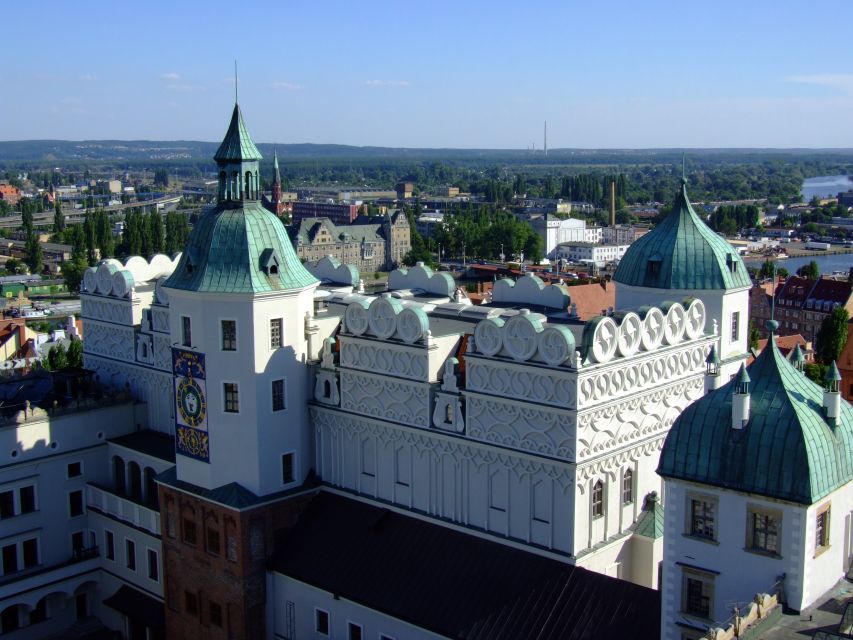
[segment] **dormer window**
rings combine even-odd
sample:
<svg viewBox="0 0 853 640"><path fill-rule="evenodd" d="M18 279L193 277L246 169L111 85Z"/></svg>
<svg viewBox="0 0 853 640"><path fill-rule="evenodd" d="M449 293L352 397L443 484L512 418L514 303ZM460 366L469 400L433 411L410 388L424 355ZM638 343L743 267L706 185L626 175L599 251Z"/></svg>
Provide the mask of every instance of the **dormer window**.
<svg viewBox="0 0 853 640"><path fill-rule="evenodd" d="M278 275L279 269L280 261L275 250L271 248L265 248L260 257L260 269L267 275Z"/></svg>
<svg viewBox="0 0 853 640"><path fill-rule="evenodd" d="M727 257L727 264L729 271L733 274L737 274L737 262L732 254L728 252Z"/></svg>
<svg viewBox="0 0 853 640"><path fill-rule="evenodd" d="M648 259L646 266L645 278L646 284L652 285L656 282L658 277L661 272L662 259L656 254Z"/></svg>

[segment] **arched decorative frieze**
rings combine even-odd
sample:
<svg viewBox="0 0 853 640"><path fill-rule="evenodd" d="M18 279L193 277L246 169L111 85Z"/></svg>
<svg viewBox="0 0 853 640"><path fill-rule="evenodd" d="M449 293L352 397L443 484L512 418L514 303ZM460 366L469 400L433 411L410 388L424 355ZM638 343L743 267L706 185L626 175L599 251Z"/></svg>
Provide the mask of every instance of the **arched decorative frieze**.
<svg viewBox="0 0 853 640"><path fill-rule="evenodd" d="M537 338L543 329L542 322L536 317L531 315L529 310L523 309L520 314L509 319L503 328L504 340L504 346L509 355L518 361L527 361L535 355L537 348Z"/></svg>
<svg viewBox="0 0 853 640"><path fill-rule="evenodd" d="M586 360L596 363L605 363L612 359L616 351L619 329L615 322L612 318L599 316L588 321L583 329L583 345L586 351Z"/></svg>
<svg viewBox="0 0 853 640"><path fill-rule="evenodd" d="M391 338L397 331L397 317L402 309L402 305L400 301L387 295L384 295L374 299L370 304L368 310L370 333L383 340Z"/></svg>
<svg viewBox="0 0 853 640"><path fill-rule="evenodd" d="M421 308L415 307L410 307L402 310L397 317L397 330L400 337L404 342L411 344L419 341L426 337L429 327L429 319L426 313Z"/></svg>
<svg viewBox="0 0 853 640"><path fill-rule="evenodd" d="M391 381L387 379L347 370L341 374L341 407L361 414L418 427L428 428L430 423L429 404L429 394L426 388L421 384L400 380Z"/></svg>
<svg viewBox="0 0 853 640"><path fill-rule="evenodd" d="M680 303L674 302L664 302L661 306L661 310L665 312L664 341L669 345L674 345L681 342L685 331L686 319L684 307Z"/></svg>
<svg viewBox="0 0 853 640"><path fill-rule="evenodd" d="M488 318L478 323L475 329L474 336L479 353L488 356L495 356L500 352L503 346L503 334L504 320L500 318Z"/></svg>
<svg viewBox="0 0 853 640"><path fill-rule="evenodd" d="M704 334L707 315L704 303L699 298L685 299L685 333L688 339L696 339Z"/></svg>
<svg viewBox="0 0 853 640"><path fill-rule="evenodd" d="M369 327L369 322L368 309L370 305L370 300L357 300L350 303L347 307L345 313L345 321L347 330L354 335L360 336L365 334Z"/></svg>
<svg viewBox="0 0 853 640"><path fill-rule="evenodd" d="M384 373L409 379L426 381L428 376L428 352L421 350L414 350L410 347L377 344L373 342L365 344L349 339L344 339L341 344L340 361L341 366L356 369L377 373Z"/></svg>
<svg viewBox="0 0 853 640"><path fill-rule="evenodd" d="M619 330L617 342L617 347L619 355L625 357L629 357L638 351L641 345L642 341L643 324L641 318L634 312L620 313Z"/></svg>
<svg viewBox="0 0 853 640"><path fill-rule="evenodd" d="M553 366L559 366L569 360L575 351L575 342L574 335L569 328L561 325L555 325L547 327L538 334L538 352L541 359L547 364Z"/></svg>
<svg viewBox="0 0 853 640"><path fill-rule="evenodd" d="M656 307L641 307L638 311L643 320L643 329L641 341L642 346L645 351L653 351L657 349L663 340L665 319L663 312Z"/></svg>

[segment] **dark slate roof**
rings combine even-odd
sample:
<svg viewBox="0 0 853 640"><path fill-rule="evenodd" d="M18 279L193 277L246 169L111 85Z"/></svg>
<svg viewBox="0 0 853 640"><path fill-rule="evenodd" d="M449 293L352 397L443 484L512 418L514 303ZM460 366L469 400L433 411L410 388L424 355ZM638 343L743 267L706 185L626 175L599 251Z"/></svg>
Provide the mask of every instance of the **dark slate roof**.
<svg viewBox="0 0 853 640"><path fill-rule="evenodd" d="M650 232L637 239L625 253L613 277L614 281L629 285L665 289L697 290L718 289L733 289L751 286L751 281L744 264L737 252L726 240L715 233L696 214L687 196L686 181L682 180L681 189L675 200L672 212ZM649 262L656 262L658 266L656 272L649 267Z"/></svg>
<svg viewBox="0 0 853 640"><path fill-rule="evenodd" d="M222 293L258 293L303 288L318 282L306 269L297 256L281 221L255 201L247 201L236 209L222 204L204 214L194 226L186 247L175 270L165 283L165 287L185 290ZM278 275L269 275L261 269L261 256L266 249L272 249L278 257Z"/></svg>
<svg viewBox="0 0 853 640"><path fill-rule="evenodd" d="M291 494L300 493L318 486L319 481L312 471L301 486L272 494L260 496L236 482L232 482L213 489L208 489L177 479L177 467L172 467L157 475L156 480L158 482L209 501L224 505L235 510L242 510L251 508L277 500L285 498Z"/></svg>
<svg viewBox="0 0 853 640"><path fill-rule="evenodd" d="M731 427L732 395L737 378L690 405L675 421L667 437L661 454L658 472L662 477L686 480L808 505L814 503L853 479L853 407L843 399L838 425L831 427L823 413L823 388L811 381L788 361L773 339L749 367L750 416L746 425L741 431Z"/></svg>
<svg viewBox="0 0 853 640"><path fill-rule="evenodd" d="M114 594L103 601L104 604L136 621L142 622L147 626L154 629L165 627L165 617L163 603L141 591L128 585L122 585Z"/></svg>
<svg viewBox="0 0 853 640"><path fill-rule="evenodd" d="M223 140L213 158L218 162L260 161L262 156L252 140L245 125L239 105L235 103L231 121L229 127Z"/></svg>
<svg viewBox="0 0 853 640"><path fill-rule="evenodd" d="M134 432L115 438L109 439L109 442L173 463L175 462L175 441L173 437L165 433L149 430L143 430Z"/></svg>
<svg viewBox="0 0 853 640"><path fill-rule="evenodd" d="M623 581L348 498L322 491L308 506L296 526L281 538L271 569L387 615L447 637L471 640L551 640L657 638L660 632L660 593Z"/></svg>
<svg viewBox="0 0 853 640"><path fill-rule="evenodd" d="M303 218L300 222L288 226L288 232L293 241L303 244L311 244L322 227L326 227L331 237L338 242L343 241L345 235L349 235L348 242L384 242L385 236L383 224L371 223L359 223L347 225L337 225L328 218L323 217Z"/></svg>

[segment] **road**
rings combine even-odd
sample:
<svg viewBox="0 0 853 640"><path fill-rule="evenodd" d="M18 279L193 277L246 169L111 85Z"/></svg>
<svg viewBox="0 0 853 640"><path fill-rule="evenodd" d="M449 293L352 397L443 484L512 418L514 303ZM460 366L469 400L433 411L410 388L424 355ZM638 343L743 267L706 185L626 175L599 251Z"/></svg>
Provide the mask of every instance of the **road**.
<svg viewBox="0 0 853 640"><path fill-rule="evenodd" d="M159 198L139 202L101 207L105 211L109 213L121 212L127 209L151 207L158 205L164 205L177 204L180 200L180 196L164 196ZM33 214L33 223L34 227L52 226L54 219L54 211L51 210ZM84 220L86 209L73 209L71 210L63 210L67 224L78 224ZM22 225L21 215L12 215L0 219L0 228L18 228Z"/></svg>

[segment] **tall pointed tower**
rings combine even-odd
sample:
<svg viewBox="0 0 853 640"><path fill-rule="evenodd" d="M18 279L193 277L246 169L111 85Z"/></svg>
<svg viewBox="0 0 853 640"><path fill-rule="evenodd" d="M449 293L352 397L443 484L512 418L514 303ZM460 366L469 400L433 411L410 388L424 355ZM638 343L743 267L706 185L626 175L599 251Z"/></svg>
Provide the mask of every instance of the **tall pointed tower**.
<svg viewBox="0 0 853 640"><path fill-rule="evenodd" d="M318 282L301 266L280 220L260 204L258 167L261 156L246 129L239 106L235 104L229 128L215 155L219 177L217 206L198 219L175 271L164 284L169 299L175 398L176 468L161 477L162 528L170 636L192 638L208 635L201 626L221 626L229 638L263 637L265 592L264 563L275 532L293 512L284 502L300 492L311 467L310 432L306 404L308 347L305 333L306 319L314 315L313 295Z"/></svg>

